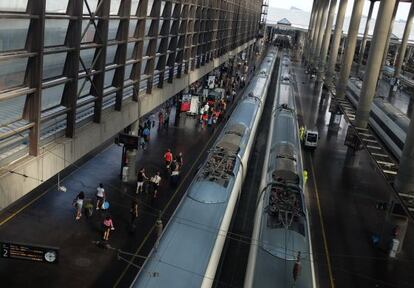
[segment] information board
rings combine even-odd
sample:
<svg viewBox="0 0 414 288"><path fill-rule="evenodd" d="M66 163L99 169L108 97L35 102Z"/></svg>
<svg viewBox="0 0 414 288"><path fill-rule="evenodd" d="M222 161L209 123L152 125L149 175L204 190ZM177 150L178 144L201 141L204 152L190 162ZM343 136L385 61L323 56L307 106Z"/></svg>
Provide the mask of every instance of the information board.
<svg viewBox="0 0 414 288"><path fill-rule="evenodd" d="M36 262L40 262L45 263L54 264L58 263L59 252L58 248L47 247L41 246L34 246L25 244L15 243L10 243L0 242L1 250L1 258L15 259L22 260L26 260Z"/></svg>

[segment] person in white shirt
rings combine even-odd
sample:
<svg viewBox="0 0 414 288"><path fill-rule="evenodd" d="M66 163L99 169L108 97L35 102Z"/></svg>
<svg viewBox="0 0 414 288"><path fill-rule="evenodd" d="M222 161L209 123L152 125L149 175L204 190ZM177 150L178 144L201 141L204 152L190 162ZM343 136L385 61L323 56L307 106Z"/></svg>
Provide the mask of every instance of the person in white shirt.
<svg viewBox="0 0 414 288"><path fill-rule="evenodd" d="M162 179L160 176L160 172L158 171L150 180L153 185L154 195L153 197L156 198L157 196L159 186Z"/></svg>
<svg viewBox="0 0 414 288"><path fill-rule="evenodd" d="M104 188L102 183L101 182L97 188L96 196L97 200L96 205L96 210L97 210L101 209L106 197Z"/></svg>

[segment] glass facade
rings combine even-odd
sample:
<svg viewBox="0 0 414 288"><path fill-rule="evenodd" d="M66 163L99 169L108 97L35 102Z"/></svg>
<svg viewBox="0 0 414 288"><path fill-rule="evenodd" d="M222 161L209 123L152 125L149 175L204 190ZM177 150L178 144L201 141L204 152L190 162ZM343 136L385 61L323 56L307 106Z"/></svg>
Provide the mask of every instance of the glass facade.
<svg viewBox="0 0 414 288"><path fill-rule="evenodd" d="M161 89L166 81L173 82L174 78L197 68L255 38L260 16L262 1L258 0L61 0L0 0L0 158L4 149L16 149L20 146L31 154L36 155L40 145L55 133L62 133L67 137L73 137L77 126L93 121L99 123L103 109L122 109L123 101L137 101L140 94L150 93L155 86Z"/></svg>

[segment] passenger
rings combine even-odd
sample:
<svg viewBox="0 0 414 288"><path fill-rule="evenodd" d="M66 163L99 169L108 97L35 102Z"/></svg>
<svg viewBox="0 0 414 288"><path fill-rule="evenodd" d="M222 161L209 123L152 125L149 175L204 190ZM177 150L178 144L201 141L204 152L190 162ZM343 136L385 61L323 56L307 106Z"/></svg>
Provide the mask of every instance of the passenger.
<svg viewBox="0 0 414 288"><path fill-rule="evenodd" d="M202 116L202 128L206 128L208 120L208 114L205 112Z"/></svg>
<svg viewBox="0 0 414 288"><path fill-rule="evenodd" d="M131 214L131 224L132 228L135 228L135 222L138 217L139 213L139 203L137 198L135 198L132 200L130 212Z"/></svg>
<svg viewBox="0 0 414 288"><path fill-rule="evenodd" d="M100 182L99 187L97 187L96 197L97 199L96 206L96 210L98 210L102 208L102 204L104 203L106 196L104 188L102 182L101 184Z"/></svg>
<svg viewBox="0 0 414 288"><path fill-rule="evenodd" d="M137 179L137 187L136 194L142 193L143 191L144 180L148 180L148 178L145 174L145 169L143 168L138 172Z"/></svg>
<svg viewBox="0 0 414 288"><path fill-rule="evenodd" d="M178 185L180 172L179 168L178 164L174 170L172 170L171 175L171 179L170 177L171 183L170 181L171 185L171 186L176 187Z"/></svg>
<svg viewBox="0 0 414 288"><path fill-rule="evenodd" d="M160 183L162 179L158 170L157 172L152 178L151 176L151 180L150 180L152 184L154 193L153 196L153 198L157 198L158 191L160 184Z"/></svg>
<svg viewBox="0 0 414 288"><path fill-rule="evenodd" d="M183 165L183 156L182 152L178 152L180 153L176 156L176 160L181 170L181 168Z"/></svg>
<svg viewBox="0 0 414 288"><path fill-rule="evenodd" d="M83 191L81 191L76 197L73 202L74 207L75 205L76 211L76 220L79 220L81 218L82 214L82 210L85 196Z"/></svg>
<svg viewBox="0 0 414 288"><path fill-rule="evenodd" d="M164 155L165 164L167 169L170 169L170 166L172 162L173 158L173 154L172 154L170 149L167 149L167 151Z"/></svg>
<svg viewBox="0 0 414 288"><path fill-rule="evenodd" d="M144 146L143 150L146 150L146 148L150 140L150 128L146 127L145 127L143 131Z"/></svg>
<svg viewBox="0 0 414 288"><path fill-rule="evenodd" d="M160 130L164 123L164 115L162 110L162 108L158 114L159 119L159 123L158 130Z"/></svg>
<svg viewBox="0 0 414 288"><path fill-rule="evenodd" d="M104 232L103 239L106 241L110 240L109 239L109 235L111 230L115 230L114 225L113 227L113 222L110 216L106 216L104 222L103 220Z"/></svg>

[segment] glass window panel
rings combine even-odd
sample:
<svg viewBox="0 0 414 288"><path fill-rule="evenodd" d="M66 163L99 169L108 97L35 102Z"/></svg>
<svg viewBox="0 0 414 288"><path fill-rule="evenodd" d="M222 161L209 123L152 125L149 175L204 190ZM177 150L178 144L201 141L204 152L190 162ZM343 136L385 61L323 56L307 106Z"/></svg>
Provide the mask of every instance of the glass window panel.
<svg viewBox="0 0 414 288"><path fill-rule="evenodd" d="M13 11L24 12L27 10L27 6L28 0L12 0L14 1L7 0L4 0L0 1L0 10L3 11Z"/></svg>
<svg viewBox="0 0 414 288"><path fill-rule="evenodd" d="M165 4L165 2L163 1L161 1L161 10L160 8L161 14L159 15L163 15Z"/></svg>
<svg viewBox="0 0 414 288"><path fill-rule="evenodd" d="M85 31L86 27L88 27L87 31L84 35L82 39L82 43L86 43L93 42L94 40L95 30L96 32L95 26L91 22L89 26L88 25L90 21L88 20L83 20L82 23L82 36Z"/></svg>
<svg viewBox="0 0 414 288"><path fill-rule="evenodd" d="M144 35L147 36L148 36L151 25L152 20L146 20L145 25L145 30Z"/></svg>
<svg viewBox="0 0 414 288"><path fill-rule="evenodd" d="M44 55L43 64L43 79L53 78L54 77L60 76L62 75L67 53L63 52L64 53L58 53L54 54Z"/></svg>
<svg viewBox="0 0 414 288"><path fill-rule="evenodd" d="M144 59L142 62L141 67L141 75L145 74L145 69L147 65L148 59Z"/></svg>
<svg viewBox="0 0 414 288"><path fill-rule="evenodd" d="M95 50L97 49L93 48L92 49L88 49L80 50L80 56L87 69L90 69L94 58ZM79 71L84 71L82 64L80 64Z"/></svg>
<svg viewBox="0 0 414 288"><path fill-rule="evenodd" d="M137 24L137 20L130 20L129 27L129 32L128 37L134 37L135 31Z"/></svg>
<svg viewBox="0 0 414 288"><path fill-rule="evenodd" d="M124 80L130 79L131 75L131 73L133 65L132 64L130 65L125 66Z"/></svg>
<svg viewBox="0 0 414 288"><path fill-rule="evenodd" d="M147 53L149 42L149 40L144 40L143 47L143 55L146 55Z"/></svg>
<svg viewBox="0 0 414 288"><path fill-rule="evenodd" d="M94 13L96 11L98 0L84 0L83 7L83 14L89 14L89 12L87 8L87 3L92 13Z"/></svg>
<svg viewBox="0 0 414 288"><path fill-rule="evenodd" d="M159 51L161 40L159 37L157 40L156 49L156 51Z"/></svg>
<svg viewBox="0 0 414 288"><path fill-rule="evenodd" d="M112 84L116 68L105 72L104 88L106 88L112 86Z"/></svg>
<svg viewBox="0 0 414 288"><path fill-rule="evenodd" d="M147 16L150 16L151 14L152 9L154 2L154 0L148 0L147 12Z"/></svg>
<svg viewBox="0 0 414 288"><path fill-rule="evenodd" d="M61 105L61 101L65 85L66 84L62 84L57 86L56 86L42 90L41 106L41 110L43 111L57 106Z"/></svg>
<svg viewBox="0 0 414 288"><path fill-rule="evenodd" d="M47 19L45 20L45 24L44 45L47 46L51 46L64 45L66 34L68 27L69 20Z"/></svg>
<svg viewBox="0 0 414 288"><path fill-rule="evenodd" d="M109 40L114 40L116 38L119 24L120 20L110 20L109 22L108 39Z"/></svg>
<svg viewBox="0 0 414 288"><path fill-rule="evenodd" d="M79 98L81 98L90 94L91 84L91 83L87 78L83 78L78 80L78 92Z"/></svg>
<svg viewBox="0 0 414 288"><path fill-rule="evenodd" d="M26 97L26 95L24 95L13 98L2 101L0 101L0 126L2 126L17 120L21 119L24 108Z"/></svg>
<svg viewBox="0 0 414 288"><path fill-rule="evenodd" d="M25 46L30 20L22 19L0 19L0 51L17 50L21 50L25 48Z"/></svg>
<svg viewBox="0 0 414 288"><path fill-rule="evenodd" d="M115 62L116 50L117 52L118 45L107 46L106 59L106 64L111 64Z"/></svg>
<svg viewBox="0 0 414 288"><path fill-rule="evenodd" d="M16 86L23 85L28 59L26 58L17 58L15 59L11 59L3 61L0 61L0 91L2 91Z"/></svg>
<svg viewBox="0 0 414 288"><path fill-rule="evenodd" d="M120 6L121 0L112 0L110 6L110 15L118 15L119 10Z"/></svg>
<svg viewBox="0 0 414 288"><path fill-rule="evenodd" d="M58 0L60 1L52 0L46 0L46 13L59 13L66 14L67 9L68 5L68 0Z"/></svg>
<svg viewBox="0 0 414 288"><path fill-rule="evenodd" d="M130 43L128 43L127 46L127 59L131 59L133 58L133 54L135 46L136 43L134 42Z"/></svg>
<svg viewBox="0 0 414 288"><path fill-rule="evenodd" d="M138 6L139 4L139 0L132 0L131 5L131 15L136 15Z"/></svg>

